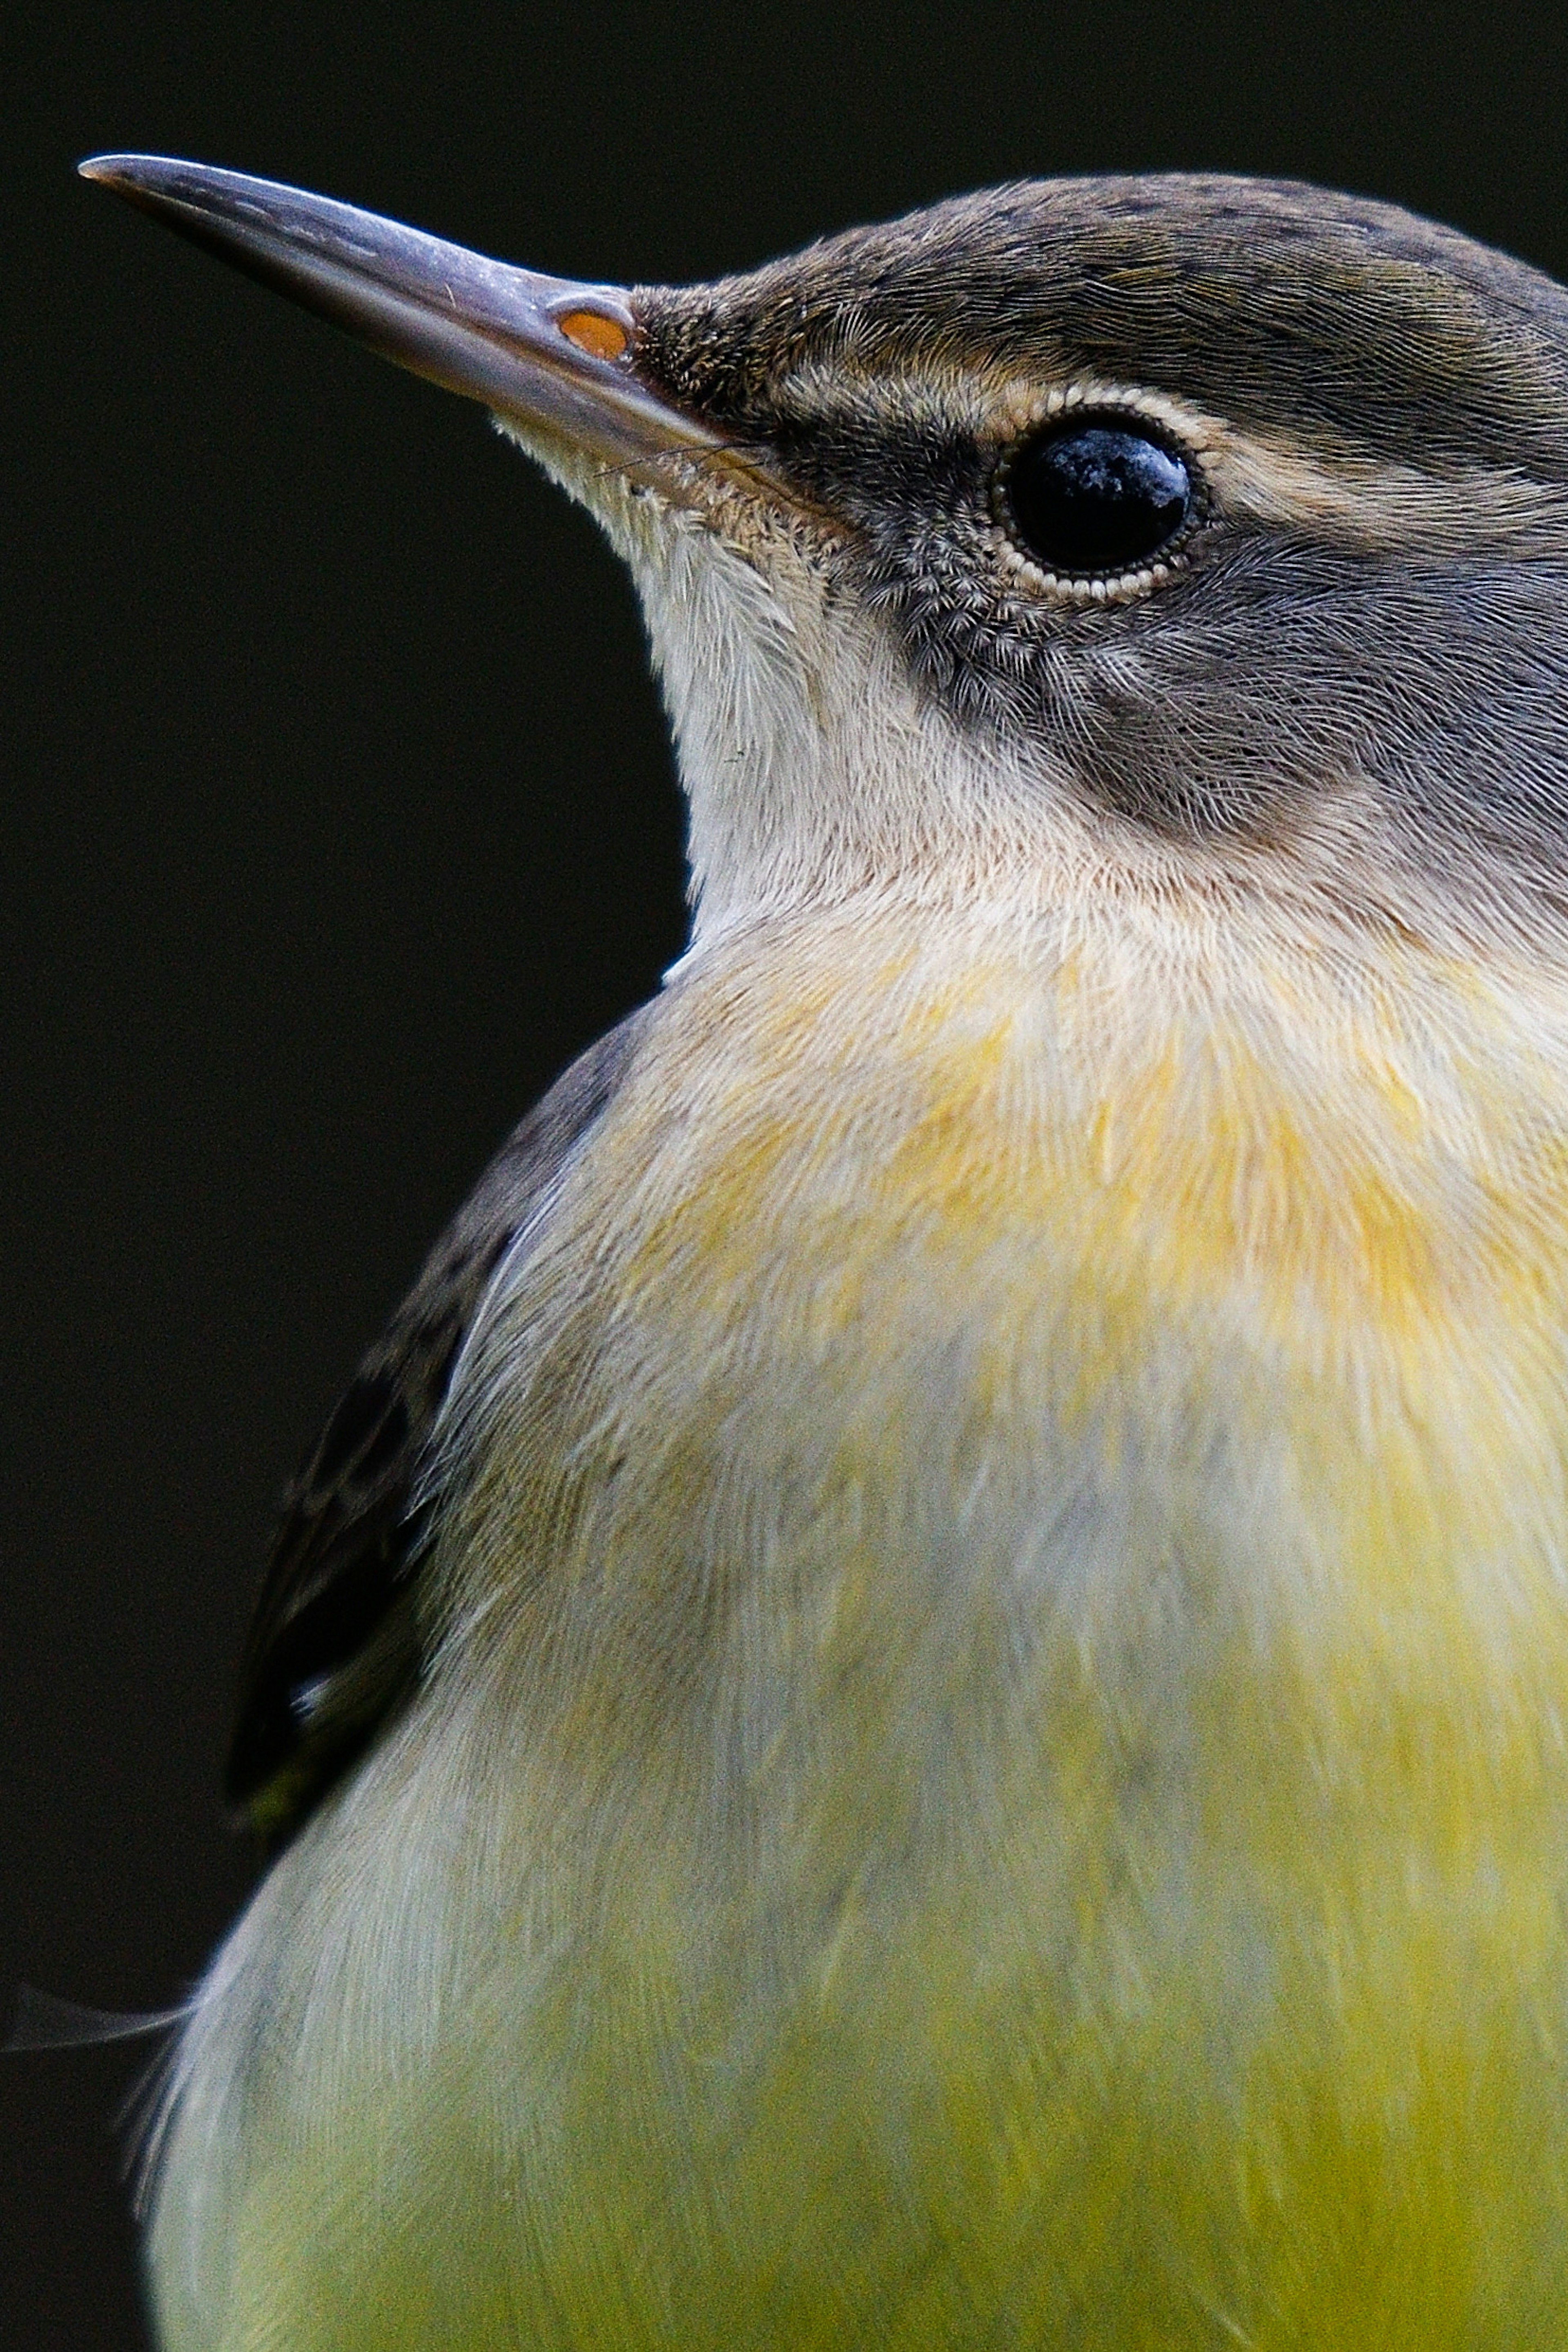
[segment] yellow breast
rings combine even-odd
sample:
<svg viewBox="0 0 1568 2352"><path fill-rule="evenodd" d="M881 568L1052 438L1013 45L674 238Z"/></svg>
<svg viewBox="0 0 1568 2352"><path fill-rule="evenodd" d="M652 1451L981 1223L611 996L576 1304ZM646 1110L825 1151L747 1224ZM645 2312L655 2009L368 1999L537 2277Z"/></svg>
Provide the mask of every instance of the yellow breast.
<svg viewBox="0 0 1568 2352"><path fill-rule="evenodd" d="M1375 982L1343 946L1152 954L1146 939L1043 936L994 920L966 940L892 922L776 941L769 960L695 967L474 1354L469 1465L438 1562L449 1646L423 1709L300 1856L283 1900L315 1923L308 2023L373 2011L382 2025L312 2115L275 2086L236 2209L236 2314L277 2313L285 2240L290 2347L413 2346L436 2308L455 2346L982 2347L1525 2352L1568 2342L1568 1503L1564 1496L1568 1003L1381 942ZM392 1819L411 1858L394 1901L383 1884Z"/></svg>

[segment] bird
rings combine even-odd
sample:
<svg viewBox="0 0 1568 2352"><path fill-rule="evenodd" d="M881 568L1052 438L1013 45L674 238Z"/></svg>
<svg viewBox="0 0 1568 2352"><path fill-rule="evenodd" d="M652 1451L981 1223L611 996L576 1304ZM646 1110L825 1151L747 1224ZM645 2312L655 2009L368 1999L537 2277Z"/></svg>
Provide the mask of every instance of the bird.
<svg viewBox="0 0 1568 2352"><path fill-rule="evenodd" d="M1190 173L1029 180L946 201L711 284L627 289L542 277L321 197L199 163L114 154L86 174L411 369L474 399L599 522L634 577L686 795L691 934L656 995L576 1063L522 1123L436 1248L288 1493L248 1647L227 1786L269 1859L182 2021L150 2139L147 2259L164 2352L1536 2352L1568 2343L1568 293L1535 269L1385 203L1286 182Z"/></svg>

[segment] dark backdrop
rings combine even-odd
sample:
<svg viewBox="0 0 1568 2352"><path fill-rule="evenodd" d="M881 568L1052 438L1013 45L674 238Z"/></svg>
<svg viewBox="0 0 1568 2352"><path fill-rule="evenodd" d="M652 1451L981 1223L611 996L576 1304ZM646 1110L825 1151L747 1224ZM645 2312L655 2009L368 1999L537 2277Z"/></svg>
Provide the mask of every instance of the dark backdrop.
<svg viewBox="0 0 1568 2352"><path fill-rule="evenodd" d="M1406 201L1563 273L1568 266L1568 56L1561 0L1507 12L1186 5L613 6L267 7L53 0L10 9L0 39L4 530L0 1255L0 1994L19 1979L104 2007L165 2003L197 1972L248 1880L214 1793L235 1655L276 1490L365 1342L496 1141L562 1061L652 987L681 940L679 813L630 593L594 536L467 407L387 368L70 177L75 157L110 146L183 153L304 184L556 272L629 280L723 273L829 229L1009 174L1188 164L1301 174ZM0 2335L14 2352L138 2346L136 2273L113 2118L144 2060L122 2049L0 2059Z"/></svg>

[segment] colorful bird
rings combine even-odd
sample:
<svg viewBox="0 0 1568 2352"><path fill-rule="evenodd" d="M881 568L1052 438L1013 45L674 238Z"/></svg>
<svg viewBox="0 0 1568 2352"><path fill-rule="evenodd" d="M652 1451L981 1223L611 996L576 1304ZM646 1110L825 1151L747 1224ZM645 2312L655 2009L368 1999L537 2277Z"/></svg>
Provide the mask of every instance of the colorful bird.
<svg viewBox="0 0 1568 2352"><path fill-rule="evenodd" d="M230 1780L274 1856L183 2023L152 2152L151 2272L167 2352L1541 2352L1568 2340L1568 294L1528 268L1389 207L1281 184L1187 176L1039 182L954 201L712 286L622 291L517 270L321 198L193 164L115 155L87 173L417 371L475 397L599 520L636 578L689 800L692 940L655 1000L580 1061L519 1129L442 1242L292 1490L252 1640Z"/></svg>

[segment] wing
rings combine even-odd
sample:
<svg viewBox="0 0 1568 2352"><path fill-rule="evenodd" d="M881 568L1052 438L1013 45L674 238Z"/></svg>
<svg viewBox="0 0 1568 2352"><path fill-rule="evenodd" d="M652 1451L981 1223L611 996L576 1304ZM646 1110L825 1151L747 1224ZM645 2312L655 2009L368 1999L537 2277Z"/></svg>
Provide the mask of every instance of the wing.
<svg viewBox="0 0 1568 2352"><path fill-rule="evenodd" d="M284 1843L419 1681L422 1664L416 1597L426 1512L412 1499L425 1448L460 1349L493 1272L530 1212L615 1094L646 1020L646 1008L622 1023L574 1063L512 1135L438 1244L380 1341L368 1352L309 1458L287 1491L244 1657L239 1715L225 1775L227 1797L246 1814L270 1853Z"/></svg>

